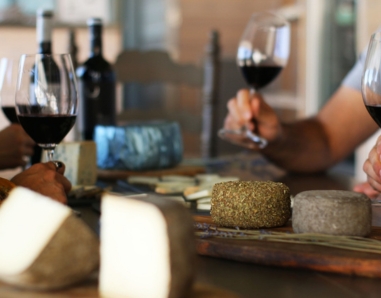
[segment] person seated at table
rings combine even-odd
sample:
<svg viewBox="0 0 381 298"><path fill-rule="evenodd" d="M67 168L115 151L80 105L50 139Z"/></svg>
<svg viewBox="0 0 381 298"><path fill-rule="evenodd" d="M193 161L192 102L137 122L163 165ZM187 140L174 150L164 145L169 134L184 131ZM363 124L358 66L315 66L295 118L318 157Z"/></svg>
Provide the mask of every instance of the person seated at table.
<svg viewBox="0 0 381 298"><path fill-rule="evenodd" d="M66 204L67 202L67 198L66 194L70 191L71 187L70 181L63 175L65 170L65 165L61 162L57 162L38 163L33 165L15 176L10 180L16 185L25 187L49 197L59 202Z"/></svg>
<svg viewBox="0 0 381 298"><path fill-rule="evenodd" d="M19 124L11 124L5 128L0 131L0 170L9 169L15 168L20 166L23 167L27 164L25 157L32 156L35 143L24 130Z"/></svg>
<svg viewBox="0 0 381 298"><path fill-rule="evenodd" d="M340 86L318 113L314 116L291 123L282 123L274 111L260 94L256 93L254 98L247 89L239 90L236 96L228 101L228 111L224 123L224 128L231 130L239 129L244 126L257 133L268 141L268 145L261 150L252 142L246 139L234 140L234 143L251 149L258 150L271 161L282 168L291 172L306 173L312 173L324 171L347 157L364 141L377 131L378 127L367 111L362 98L361 89L361 78L367 52L363 52L354 66L343 80ZM355 191L362 192L373 198L379 192L374 190L369 183L363 183L354 187Z"/></svg>

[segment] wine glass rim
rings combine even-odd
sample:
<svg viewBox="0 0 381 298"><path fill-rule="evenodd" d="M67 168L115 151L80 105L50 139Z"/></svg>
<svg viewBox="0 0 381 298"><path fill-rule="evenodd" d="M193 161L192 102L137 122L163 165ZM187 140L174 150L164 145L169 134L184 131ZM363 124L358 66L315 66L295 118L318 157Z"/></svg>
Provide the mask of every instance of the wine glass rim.
<svg viewBox="0 0 381 298"><path fill-rule="evenodd" d="M273 17L282 22L281 26L289 26L289 23L286 18L281 15L280 14L273 11L265 10L267 11L263 11L255 12L253 13L250 18L251 20L255 20L256 18L261 17L268 15L272 16ZM263 27L267 27L266 25L258 24L258 26ZM276 27L277 24L272 24L272 26Z"/></svg>

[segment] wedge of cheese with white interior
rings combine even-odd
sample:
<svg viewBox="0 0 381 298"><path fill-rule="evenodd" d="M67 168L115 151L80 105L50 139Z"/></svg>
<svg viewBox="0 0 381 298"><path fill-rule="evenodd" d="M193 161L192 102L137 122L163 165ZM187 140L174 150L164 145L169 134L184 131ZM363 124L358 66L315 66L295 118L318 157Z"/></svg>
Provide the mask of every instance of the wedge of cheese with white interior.
<svg viewBox="0 0 381 298"><path fill-rule="evenodd" d="M185 297L190 296L195 270L195 246L193 232L193 222L189 211L177 202L157 196L151 196L136 198L118 196L106 193L102 198L101 209L102 214L101 221L101 258L99 287L102 297L141 297L150 298Z"/></svg>
<svg viewBox="0 0 381 298"><path fill-rule="evenodd" d="M78 185L94 185L96 181L97 177L96 150L96 145L94 141L83 141L79 142L63 142L58 145L55 150L54 157L57 160L62 161L65 165L65 177L71 182L73 186ZM46 156L44 155L43 161L46 161Z"/></svg>
<svg viewBox="0 0 381 298"><path fill-rule="evenodd" d="M83 280L99 267L99 239L84 222L75 216L70 208L49 198L25 188L15 187L9 194L0 209L0 280L19 287L40 290L46 290L62 288Z"/></svg>

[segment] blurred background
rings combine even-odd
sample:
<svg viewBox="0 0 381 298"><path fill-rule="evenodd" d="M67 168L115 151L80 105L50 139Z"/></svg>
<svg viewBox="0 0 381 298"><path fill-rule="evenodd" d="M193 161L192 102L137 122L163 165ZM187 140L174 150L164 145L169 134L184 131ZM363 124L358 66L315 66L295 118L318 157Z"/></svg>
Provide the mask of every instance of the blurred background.
<svg viewBox="0 0 381 298"><path fill-rule="evenodd" d="M379 14L381 3L377 0L190 0L26 0L0 0L0 33L1 39L0 56L17 56L24 53L36 53L35 11L39 8L48 8L54 10L56 22L53 34L53 52L68 52L70 47L69 38L70 29L74 30L74 40L78 50L76 58L79 64L87 59L90 45L86 19L90 17L101 17L105 24L103 34L103 50L105 58L112 63L123 49L160 49L168 51L174 60L183 63L202 65L211 30L218 30L221 49L221 64L225 61L234 61L238 43L244 28L252 13L265 10L276 10L290 21L292 32L291 55L288 65L277 79L263 90L267 100L278 112L283 121L290 121L315 114L340 84L342 79L355 62L358 54L366 47L371 34L379 25ZM130 109L139 109L144 112L163 110L175 114L181 114L184 121L183 127L184 151L186 157L198 157L200 153L200 142L202 110L201 89L184 87L175 92L169 87L171 96L165 99L162 94L157 95L156 88L142 92L135 86L119 87L118 100L118 112ZM220 80L217 115L221 127L226 113L226 103L239 88L246 86L236 68L222 67L223 74ZM360 178L364 152L368 150L365 143L348 161ZM228 154L242 149L219 141L218 155ZM0 112L0 129L8 125L6 118Z"/></svg>

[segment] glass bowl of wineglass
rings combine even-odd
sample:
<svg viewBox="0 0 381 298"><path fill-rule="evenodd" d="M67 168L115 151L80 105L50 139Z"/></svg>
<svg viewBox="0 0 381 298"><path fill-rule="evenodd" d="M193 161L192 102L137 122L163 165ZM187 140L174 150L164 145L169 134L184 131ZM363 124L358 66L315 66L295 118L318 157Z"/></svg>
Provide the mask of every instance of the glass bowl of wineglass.
<svg viewBox="0 0 381 298"><path fill-rule="evenodd" d="M34 54L32 55L22 55L20 59L16 91L16 111L19 122L32 139L47 153L48 161L52 161L55 147L61 142L74 125L76 119L78 98L77 83L70 54Z"/></svg>
<svg viewBox="0 0 381 298"><path fill-rule="evenodd" d="M238 65L245 80L250 86L250 93L254 96L255 92L271 83L280 73L287 63L290 49L290 27L288 22L282 17L274 13L265 11L253 14L250 19L239 42L236 60ZM266 140L243 126L240 130L234 130L220 129L218 133L221 138L234 142L236 142L244 139L248 139L255 143L259 148L263 148L268 144Z"/></svg>
<svg viewBox="0 0 381 298"><path fill-rule="evenodd" d="M369 44L365 63L362 78L361 84L363 100L367 110L375 122L381 127L381 32L376 32L372 34Z"/></svg>
<svg viewBox="0 0 381 298"><path fill-rule="evenodd" d="M8 58L4 57L0 59L0 101L2 110L4 114L11 123L18 123L15 106L15 99L16 83L18 71L18 59Z"/></svg>

